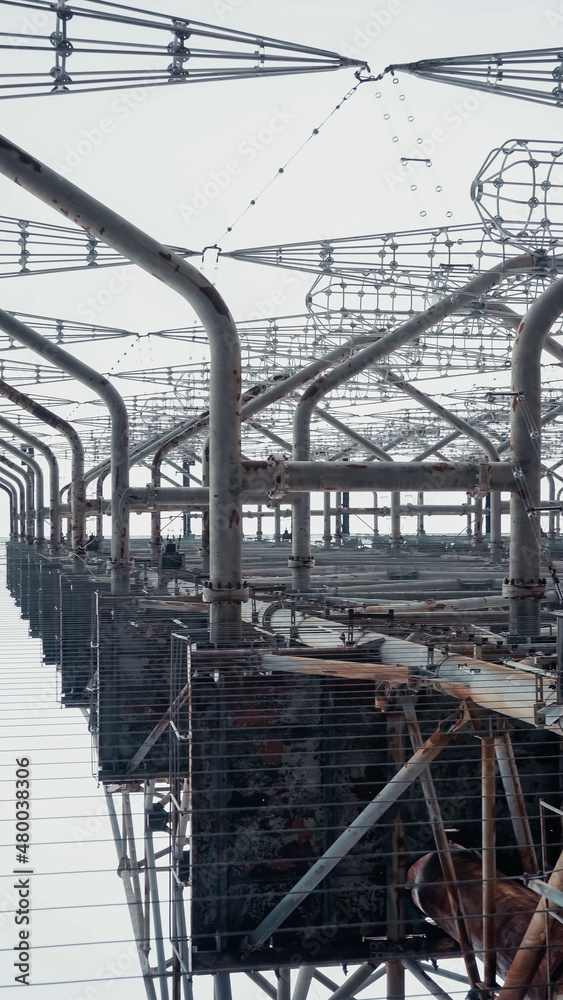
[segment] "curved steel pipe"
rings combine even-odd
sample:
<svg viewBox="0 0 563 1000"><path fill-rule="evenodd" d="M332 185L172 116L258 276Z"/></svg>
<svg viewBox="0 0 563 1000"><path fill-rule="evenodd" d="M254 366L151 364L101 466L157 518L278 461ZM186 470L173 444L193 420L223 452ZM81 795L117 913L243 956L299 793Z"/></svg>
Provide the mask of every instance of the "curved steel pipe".
<svg viewBox="0 0 563 1000"><path fill-rule="evenodd" d="M29 469L24 469L14 463L4 455L0 454L0 462L5 468L1 471L8 477L17 483L20 494L20 515L21 537L31 544L34 538L34 519L33 500L34 494L33 477Z"/></svg>
<svg viewBox="0 0 563 1000"><path fill-rule="evenodd" d="M10 537L13 539L17 539L18 535L18 513L17 492L15 486L0 476L0 488L9 495L9 502Z"/></svg>
<svg viewBox="0 0 563 1000"><path fill-rule="evenodd" d="M40 547L44 540L44 481L43 472L37 461L31 456L4 439L0 437L0 445L10 453L28 466L29 474L29 495L27 499L28 508L27 513L27 539L30 545L35 540Z"/></svg>
<svg viewBox="0 0 563 1000"><path fill-rule="evenodd" d="M85 496L84 473L84 451L80 437L74 427L67 421L6 382L0 378L0 394L65 436L69 444L71 452L72 481L70 491L71 515L71 545L73 553L82 556L85 551ZM60 544L60 524L59 526L58 544Z"/></svg>
<svg viewBox="0 0 563 1000"><path fill-rule="evenodd" d="M500 266L479 275L457 291L438 302L340 364L318 379L305 391L298 405L294 419L294 461L308 461L310 457L310 424L313 411L324 396L363 370L415 338L448 316L462 309L497 285L505 274L531 269L535 263L535 257L528 255L511 259ZM310 524L310 504L308 496L296 499L292 543L293 589L306 590L310 589L311 561Z"/></svg>
<svg viewBox="0 0 563 1000"><path fill-rule="evenodd" d="M59 470L57 460L52 450L40 439L26 431L17 424L0 415L0 426L42 453L48 464L50 477L50 506L49 510L50 528L50 546L53 553L60 552L61 532L61 523L59 489ZM39 544L44 537L44 515L43 480L41 475L37 480L37 536Z"/></svg>
<svg viewBox="0 0 563 1000"><path fill-rule="evenodd" d="M516 634L538 635L540 625L540 602L545 593L546 586L541 574L540 518L542 465L541 460L541 354L552 325L563 312L563 279L559 279L543 292L528 311L520 324L514 345L512 360L511 452L515 478L511 502L511 528L509 574L505 586L506 592L510 597L510 631Z"/></svg>
<svg viewBox="0 0 563 1000"><path fill-rule="evenodd" d="M37 354L69 374L96 392L103 400L109 411L111 422L112 468L112 593L125 594L129 592L130 563L129 552L129 518L123 503L129 480L128 439L128 414L120 394L102 375L3 310L0 310L0 328L15 340L24 344ZM2 143L0 139L0 173Z"/></svg>
<svg viewBox="0 0 563 1000"><path fill-rule="evenodd" d="M0 172L83 228L92 236L104 242L157 278L188 301L197 313L209 337L211 356L209 419L211 448L210 579L205 595L212 605L211 622L212 640L223 644L238 643L241 632L241 602L246 596L242 586L242 552L240 437L240 394L241 372L240 344L234 322L223 300L211 282L183 259L5 138L0 136ZM127 591L129 583L129 540L127 516L121 522L119 517L122 498L129 484L128 442L116 464L112 495L112 522L119 522L123 530L119 538L112 533L112 546L119 542L118 551L111 551L117 592Z"/></svg>

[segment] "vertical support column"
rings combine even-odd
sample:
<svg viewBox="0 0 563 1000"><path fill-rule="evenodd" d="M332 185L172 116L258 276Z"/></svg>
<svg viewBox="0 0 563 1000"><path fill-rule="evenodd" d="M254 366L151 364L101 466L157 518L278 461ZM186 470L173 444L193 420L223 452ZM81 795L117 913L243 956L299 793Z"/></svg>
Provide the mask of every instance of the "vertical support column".
<svg viewBox="0 0 563 1000"><path fill-rule="evenodd" d="M467 513L466 528L466 535L468 538L472 538L473 531L472 516L471 510ZM472 506L472 496L468 493L466 496L466 501L467 505Z"/></svg>
<svg viewBox="0 0 563 1000"><path fill-rule="evenodd" d="M257 511L258 513L256 527L256 541L261 542L263 537L262 522L261 512L262 510L262 504L257 505Z"/></svg>
<svg viewBox="0 0 563 1000"><path fill-rule="evenodd" d="M338 490L335 494L335 507L337 511L335 518L335 522L334 545L338 547L342 546L342 516L340 512L342 505L342 493Z"/></svg>
<svg viewBox="0 0 563 1000"><path fill-rule="evenodd" d="M485 498L485 508L484 531L485 536L490 540L491 530L491 493L488 493Z"/></svg>
<svg viewBox="0 0 563 1000"><path fill-rule="evenodd" d="M349 513L342 514L342 532L343 536L349 536L350 534L349 521L350 523ZM342 493L342 504L344 508L349 508L350 504L350 493L347 491Z"/></svg>
<svg viewBox="0 0 563 1000"><path fill-rule="evenodd" d="M398 944L404 936L403 903L401 890L406 880L406 869L404 853L404 829L399 804L393 818L393 827L388 830L389 849L387 898L386 905L387 938L390 943ZM405 751L403 739L405 716L400 712L388 712L387 717L387 733L388 751L393 763L392 768L394 774L405 762ZM404 1000L405 990L405 970L399 959L386 962L387 986L387 1000Z"/></svg>
<svg viewBox="0 0 563 1000"><path fill-rule="evenodd" d="M190 487L190 468L194 463L190 460L183 460L182 465L183 472L182 481L184 487ZM189 513L183 513L183 537L186 538L191 537L191 518Z"/></svg>
<svg viewBox="0 0 563 1000"><path fill-rule="evenodd" d="M378 521L378 515L374 513L373 520L373 527L372 548L376 547L379 534ZM376 508L378 507L378 496L377 492L373 492L372 496L373 500L373 507Z"/></svg>
<svg viewBox="0 0 563 1000"><path fill-rule="evenodd" d="M162 546L161 523L161 517L160 510L153 508L150 515L151 525L151 551L152 559L158 567L159 584L160 582L162 567ZM152 485L155 491L161 486L161 463L157 464L153 463L152 480Z"/></svg>
<svg viewBox="0 0 563 1000"><path fill-rule="evenodd" d="M425 535L424 520L424 516L423 512L419 511L417 518L417 536L419 537ZM424 492L420 491L417 496L417 500L418 506L424 506Z"/></svg>
<svg viewBox="0 0 563 1000"><path fill-rule="evenodd" d="M482 750L482 838L483 892L483 957L485 986L493 990L496 982L496 850L495 827L495 781L496 777L495 760L495 739L492 733L493 720L489 719L485 722L489 733L481 736Z"/></svg>
<svg viewBox="0 0 563 1000"><path fill-rule="evenodd" d="M400 507L401 496L400 492L391 492L391 522L390 545L391 550L396 551L401 548L402 541L401 530Z"/></svg>
<svg viewBox="0 0 563 1000"><path fill-rule="evenodd" d="M277 504L274 508L274 544L278 547L281 543L281 518L280 509Z"/></svg>
<svg viewBox="0 0 563 1000"><path fill-rule="evenodd" d="M232 1000L232 995L230 974L225 972L221 972L213 974L213 996L214 1000Z"/></svg>
<svg viewBox="0 0 563 1000"><path fill-rule="evenodd" d="M283 967L278 970L277 995L277 1000L291 1000L291 971L289 967Z"/></svg>
<svg viewBox="0 0 563 1000"><path fill-rule="evenodd" d="M502 557L502 517L501 506L502 500L500 492L495 491L486 495L486 503L490 509L490 514L486 519L490 526L489 531L489 548L490 560L493 564L500 562Z"/></svg>
<svg viewBox="0 0 563 1000"><path fill-rule="evenodd" d="M481 498L474 498L474 518L473 545L474 548L480 550L483 546L483 503Z"/></svg>
<svg viewBox="0 0 563 1000"><path fill-rule="evenodd" d="M209 522L209 508L205 508L202 512L202 525L201 550L202 573L205 579L208 576L210 568L210 545ZM209 487L209 439L207 436L202 449L202 486Z"/></svg>
<svg viewBox="0 0 563 1000"><path fill-rule="evenodd" d="M327 491L323 496L323 549L330 549L332 540L331 531L331 493Z"/></svg>
<svg viewBox="0 0 563 1000"><path fill-rule="evenodd" d="M294 989L293 991L292 1000L307 1000L307 998L314 972L315 972L314 966L302 966L299 971Z"/></svg>
<svg viewBox="0 0 563 1000"><path fill-rule="evenodd" d="M105 479L109 474L109 467L107 470L101 473L96 482L96 496L98 507L96 518L96 539L99 545L103 540L103 486Z"/></svg>

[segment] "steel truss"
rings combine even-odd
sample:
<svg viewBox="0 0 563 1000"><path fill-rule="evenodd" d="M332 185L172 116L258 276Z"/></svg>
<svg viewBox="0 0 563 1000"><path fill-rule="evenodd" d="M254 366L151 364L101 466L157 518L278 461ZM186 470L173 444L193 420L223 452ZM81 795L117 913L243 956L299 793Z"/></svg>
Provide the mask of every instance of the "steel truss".
<svg viewBox="0 0 563 1000"><path fill-rule="evenodd" d="M30 35L16 31L0 33L0 51L4 51L0 98L29 97L106 90L135 89L170 84L182 84L310 73L365 66L364 62L344 57L334 52L188 19L99 0L84 0L80 3L59 0L54 4L44 0L25 1L1 0L1 6L18 9L28 16L32 8L41 33ZM29 68L22 73L23 58Z"/></svg>
<svg viewBox="0 0 563 1000"><path fill-rule="evenodd" d="M388 996L405 996L405 971L439 1000L449 998L436 977L482 992L495 988L498 956L501 976L525 989L534 971L533 955L527 944L536 916L530 914L531 922L513 961L503 953L503 944L491 935L496 916L496 880L504 881L496 866L495 816L500 805L494 777L496 759L504 795L504 808L511 817L513 841L520 857L521 872L517 882L536 893L543 920L548 898L556 911L563 903L559 876L546 881L537 858L510 733L505 718L464 703L424 742L416 712L417 696L398 691L393 705L384 705L393 724L388 736L395 748L396 774L304 874L302 878L247 937L230 972L243 972L272 1000L305 1000L313 980L329 991L328 1000L350 1000L386 974ZM168 781L149 779L105 788L125 891L149 1000L155 1000L157 986L162 1000L193 997L190 850L198 849L189 818L193 804L190 776L179 765L178 747L188 736L180 721L181 706L191 698L188 636L172 635L170 707L129 765L132 774L155 740L169 737L170 765ZM415 880L419 897L424 888L420 872L425 858L415 864L407 876L401 858L402 818L399 810L388 824L395 847L392 881L388 888L387 942L374 938L370 958L354 970L340 986L325 974L331 967L316 968L314 963L292 965L297 974L291 987L291 966L276 967L277 987L262 974L270 967L264 946L311 892L315 892L371 828L378 824L410 786L419 781L436 850L434 856L446 888L439 905L422 902L428 913L449 925L466 966L466 977L438 965L436 951L415 947L398 918L400 901ZM481 804L483 831L483 899L469 902L466 888L456 873L461 852L450 842L430 764L468 726L481 744ZM137 849L131 809L131 792L144 794L144 851ZM229 970L214 973L216 999L232 995ZM168 908L159 895L158 872L170 874ZM155 853L152 837L156 829L167 833L168 845ZM350 663L331 664L332 675L350 678ZM120 793L123 801L123 825L120 831L114 801ZM407 761L403 734L408 734L413 754ZM238 865L224 850L222 865ZM156 965L148 963L151 951L156 955ZM476 958L484 961L483 975L478 968ZM301 669L297 658L291 668L298 673ZM321 673L325 661L318 661Z"/></svg>
<svg viewBox="0 0 563 1000"><path fill-rule="evenodd" d="M421 78L539 104L558 107L563 106L563 53L561 48L547 48L422 60L407 64L395 64L389 69L394 73L406 72Z"/></svg>

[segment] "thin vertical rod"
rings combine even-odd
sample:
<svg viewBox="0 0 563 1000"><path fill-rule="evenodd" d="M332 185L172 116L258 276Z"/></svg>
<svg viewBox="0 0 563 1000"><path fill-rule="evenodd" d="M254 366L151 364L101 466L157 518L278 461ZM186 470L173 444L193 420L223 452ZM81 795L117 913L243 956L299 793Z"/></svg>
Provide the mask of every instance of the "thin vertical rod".
<svg viewBox="0 0 563 1000"><path fill-rule="evenodd" d="M291 971L289 967L281 967L279 970L277 985L277 1000L291 1000Z"/></svg>
<svg viewBox="0 0 563 1000"><path fill-rule="evenodd" d="M496 979L496 849L495 826L495 784L496 778L495 755L495 738L490 735L482 735L481 740L481 752L482 774L481 778L482 800L482 868L483 880L482 889L483 909L482 926L484 977L485 986L494 989Z"/></svg>
<svg viewBox="0 0 563 1000"><path fill-rule="evenodd" d="M429 767L421 772L420 779L441 867L451 914L455 919L458 939L462 951L469 981L474 987L480 980L479 974L468 928L461 895L448 841L434 784ZM419 750L423 744L422 737L412 702L405 697L402 702L413 750Z"/></svg>

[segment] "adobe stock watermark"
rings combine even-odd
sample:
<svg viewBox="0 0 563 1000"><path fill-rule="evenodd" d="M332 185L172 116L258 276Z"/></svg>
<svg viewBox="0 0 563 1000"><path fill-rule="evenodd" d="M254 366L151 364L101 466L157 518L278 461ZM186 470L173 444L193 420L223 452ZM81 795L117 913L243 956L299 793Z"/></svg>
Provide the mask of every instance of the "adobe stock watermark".
<svg viewBox="0 0 563 1000"><path fill-rule="evenodd" d="M480 108L483 103L491 99L491 94L476 91L466 96L463 100L457 101L447 110L443 114L441 120L442 124L431 131L430 135L418 142L407 154L402 156L396 171L384 171L385 180L391 192L413 178L416 169L421 163L413 162L422 158L430 159L437 149L448 141L452 133L457 132Z"/></svg>
<svg viewBox="0 0 563 1000"><path fill-rule="evenodd" d="M99 289L95 294L78 303L75 309L75 313L82 322L93 323L106 308L128 287L135 283L137 279L136 269L128 266L122 266L118 273L114 273L108 281L104 288Z"/></svg>
<svg viewBox="0 0 563 1000"><path fill-rule="evenodd" d="M139 962L136 945L132 943L115 957L97 969L95 976L88 985L81 986L81 992L71 997L67 997L67 1000L101 1000L106 995L106 991L112 986L115 981L123 977L130 978L136 974L140 975L139 968Z"/></svg>
<svg viewBox="0 0 563 1000"><path fill-rule="evenodd" d="M40 34L49 34L56 29L56 18L51 10L47 13L39 11L35 13L25 15L18 26L17 35L21 35L36 36ZM3 44L16 47L21 46L22 42L22 38L11 36L3 37Z"/></svg>
<svg viewBox="0 0 563 1000"><path fill-rule="evenodd" d="M246 166L254 162L258 156L274 142L278 135L284 131L290 123L294 122L297 116L284 105L282 107L273 109L266 123L256 133L248 135L238 143L235 151L236 155L229 159L220 169L210 171L207 180L193 191L189 199L178 206L179 211L186 223L196 218L230 186L233 180L242 174Z"/></svg>
<svg viewBox="0 0 563 1000"><path fill-rule="evenodd" d="M283 273L277 287L269 291L265 298L255 299L250 305L250 311L246 319L252 321L266 319L280 314L280 307L291 307L289 299L291 294L298 291L305 284L310 285L310 275L297 272Z"/></svg>
<svg viewBox="0 0 563 1000"><path fill-rule="evenodd" d="M241 7L247 0L213 0L213 4L212 4L215 15L221 18L229 15L241 8Z"/></svg>
<svg viewBox="0 0 563 1000"><path fill-rule="evenodd" d="M351 43L345 42L340 45L340 50L343 55L349 58L356 58L376 39L381 35L382 31L390 25L394 17L402 13L405 7L399 0L388 0L384 7L377 9L372 9L369 14L369 19L363 24L355 29Z"/></svg>
<svg viewBox="0 0 563 1000"><path fill-rule="evenodd" d="M563 24L563 0L560 0L557 9L548 9L545 13L546 18L550 27L556 27Z"/></svg>

